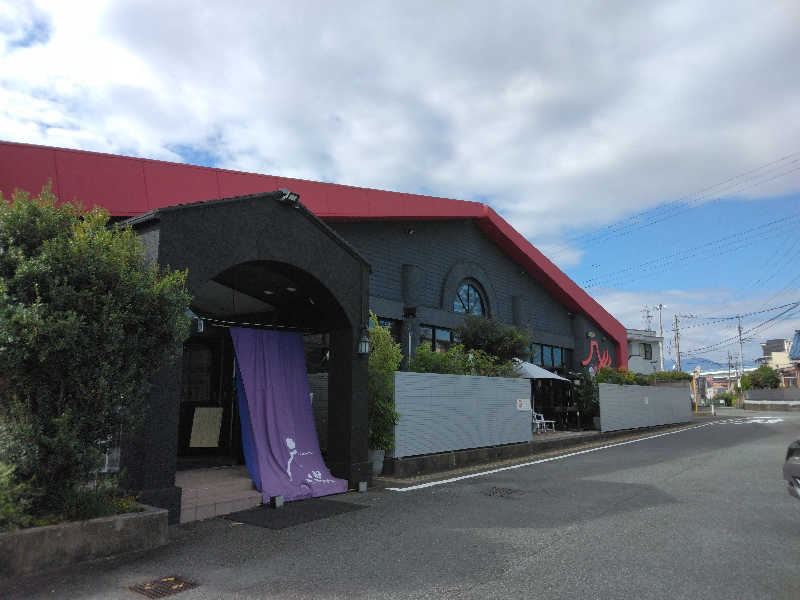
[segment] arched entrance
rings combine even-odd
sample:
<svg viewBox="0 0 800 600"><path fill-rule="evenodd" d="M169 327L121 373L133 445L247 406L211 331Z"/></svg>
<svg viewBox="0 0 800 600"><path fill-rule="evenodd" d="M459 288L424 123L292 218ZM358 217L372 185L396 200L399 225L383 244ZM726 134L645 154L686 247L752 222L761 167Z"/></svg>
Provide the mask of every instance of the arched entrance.
<svg viewBox="0 0 800 600"><path fill-rule="evenodd" d="M194 318L191 335L184 346L178 449L178 469L242 464L243 454L235 381L235 354L230 328L247 328L293 332L303 336L306 358L305 363L315 392L314 413L317 418L323 453L327 456L328 422L327 400L329 395L330 373L338 371L342 356L331 352L331 340L338 332L353 329L345 313L332 293L314 277L292 265L271 261L255 261L230 267L207 282L196 292L191 307Z"/></svg>
<svg viewBox="0 0 800 600"><path fill-rule="evenodd" d="M238 461L241 447L233 386L233 351L228 328L232 326L299 332L318 342L308 345L310 353L324 351L328 362L328 405L326 463L334 475L355 485L372 477L367 457L367 407L366 396L367 356L357 354L358 340L367 323L369 266L345 241L297 202L286 201L287 194L278 192L164 208L129 221L141 236L151 258L159 264L188 269L188 287L193 296L192 310L202 321L196 320L183 357L154 376L147 422L123 444L123 458L127 487L141 491L144 501L169 508L173 522L179 517L180 491L174 484L179 454L182 465ZM206 409L199 420L194 414L205 405ZM202 423L196 433L191 425Z"/></svg>

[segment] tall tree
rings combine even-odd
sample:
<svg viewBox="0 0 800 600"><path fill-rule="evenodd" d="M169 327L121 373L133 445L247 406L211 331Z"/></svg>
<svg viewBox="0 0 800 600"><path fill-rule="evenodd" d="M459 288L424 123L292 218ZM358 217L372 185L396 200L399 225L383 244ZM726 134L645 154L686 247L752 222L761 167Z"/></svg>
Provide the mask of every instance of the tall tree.
<svg viewBox="0 0 800 600"><path fill-rule="evenodd" d="M460 342L467 350L478 349L498 358L502 362L508 361L514 358L527 359L529 354L530 336L511 326L506 326L493 319L468 314L464 319L464 323L457 330Z"/></svg>
<svg viewBox="0 0 800 600"><path fill-rule="evenodd" d="M48 185L36 198L16 191L10 200L0 197L0 461L15 466L15 478L40 490L39 510L56 509L61 496L89 477L97 469L103 443L124 421L136 418L143 408L151 374L178 355L189 329L186 314L190 299L185 287L186 273L166 270L148 263L135 232L110 226L107 212L97 209L86 212L70 204L58 204Z"/></svg>

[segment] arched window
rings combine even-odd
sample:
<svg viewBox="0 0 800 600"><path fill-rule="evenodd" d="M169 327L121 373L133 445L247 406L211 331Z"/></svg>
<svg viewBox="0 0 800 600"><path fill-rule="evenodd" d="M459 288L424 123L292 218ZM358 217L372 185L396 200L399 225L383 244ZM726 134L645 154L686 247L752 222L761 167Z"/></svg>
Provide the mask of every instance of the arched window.
<svg viewBox="0 0 800 600"><path fill-rule="evenodd" d="M459 286L455 297L453 301L453 308L454 312L473 315L485 316L485 303L482 294L478 291L478 287L469 281L463 281Z"/></svg>

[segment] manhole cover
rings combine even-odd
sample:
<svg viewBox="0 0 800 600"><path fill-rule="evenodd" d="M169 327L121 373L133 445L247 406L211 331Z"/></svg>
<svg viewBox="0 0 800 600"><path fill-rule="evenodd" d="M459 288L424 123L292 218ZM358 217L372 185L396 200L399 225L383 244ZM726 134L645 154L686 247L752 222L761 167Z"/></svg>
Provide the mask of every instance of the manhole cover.
<svg viewBox="0 0 800 600"><path fill-rule="evenodd" d="M164 598L192 588L198 587L198 584L189 581L177 576L170 576L157 579L150 582L135 585L129 588L133 591L143 595L148 598Z"/></svg>
<svg viewBox="0 0 800 600"><path fill-rule="evenodd" d="M487 495L491 497L507 497L511 495L519 492L520 491L512 488L500 487L493 487L488 491Z"/></svg>

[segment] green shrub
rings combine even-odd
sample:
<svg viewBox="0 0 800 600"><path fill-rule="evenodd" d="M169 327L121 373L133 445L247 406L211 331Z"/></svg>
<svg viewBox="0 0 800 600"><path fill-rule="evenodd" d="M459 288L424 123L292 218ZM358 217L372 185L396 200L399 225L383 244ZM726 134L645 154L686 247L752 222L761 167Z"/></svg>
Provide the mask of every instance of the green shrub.
<svg viewBox="0 0 800 600"><path fill-rule="evenodd" d="M595 374L595 383L605 383L625 385L648 385L647 379L632 372L622 367L615 369L612 367L600 367Z"/></svg>
<svg viewBox="0 0 800 600"><path fill-rule="evenodd" d="M130 512L139 512L144 510L136 501L135 497L122 493L114 486L101 486L99 487L87 487L74 490L66 496L63 508L63 520L72 521L108 516Z"/></svg>
<svg viewBox="0 0 800 600"><path fill-rule="evenodd" d="M133 230L110 227L108 214L98 208L87 213L69 204L58 205L48 186L35 199L17 190L10 201L0 196L0 460L14 466L12 480L32 486L31 514L61 513L72 492L92 479L102 457L102 443L124 423L132 426L146 410L146 398L150 376L180 354L189 327L185 313L191 300L185 289L186 273L161 269L147 261L141 243Z"/></svg>
<svg viewBox="0 0 800 600"><path fill-rule="evenodd" d="M755 389L774 389L780 387L781 381L780 373L766 365L761 365L758 369L742 375L742 387L744 390Z"/></svg>
<svg viewBox="0 0 800 600"><path fill-rule="evenodd" d="M651 385L654 385L660 382L690 381L692 378L692 374L681 371L662 371L647 375Z"/></svg>
<svg viewBox="0 0 800 600"><path fill-rule="evenodd" d="M725 406L734 406L735 402L735 396L730 392L722 392L715 395L713 399L715 403L719 403L719 401L724 401Z"/></svg>
<svg viewBox="0 0 800 600"><path fill-rule="evenodd" d="M421 345L416 348L409 365L410 370L414 372L427 373L490 376L497 377L516 377L517 375L514 363L510 361L502 361L497 357L489 354L482 350L472 350L467 352L462 344L455 344L444 353L432 351L428 345Z"/></svg>
<svg viewBox="0 0 800 600"><path fill-rule="evenodd" d="M394 448L394 426L398 423L399 416L394 407L394 375L403 359L400 345L394 342L389 329L380 325L375 315L371 313L369 334L370 338L370 350L368 368L368 421L369 425L368 444L370 449L390 450Z"/></svg>
<svg viewBox="0 0 800 600"><path fill-rule="evenodd" d="M31 500L30 489L26 484L17 482L14 477L14 467L0 462L0 532L10 530L27 527L33 521L28 511Z"/></svg>
<svg viewBox="0 0 800 600"><path fill-rule="evenodd" d="M596 378L592 378L587 369L584 368L580 376L574 383L574 396L577 404L583 416L590 418L599 415L599 390Z"/></svg>
<svg viewBox="0 0 800 600"><path fill-rule="evenodd" d="M480 350L491 356L496 357L497 363L504 363L516 358L527 358L529 353L530 335L510 326L506 326L492 319L474 315L465 315L463 324L457 328L458 341L468 351Z"/></svg>

